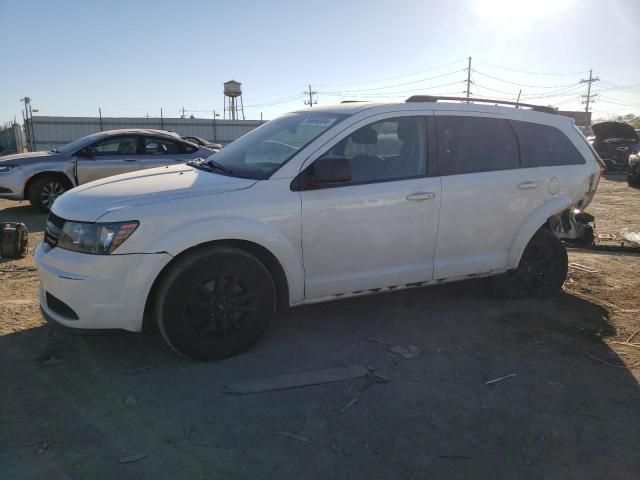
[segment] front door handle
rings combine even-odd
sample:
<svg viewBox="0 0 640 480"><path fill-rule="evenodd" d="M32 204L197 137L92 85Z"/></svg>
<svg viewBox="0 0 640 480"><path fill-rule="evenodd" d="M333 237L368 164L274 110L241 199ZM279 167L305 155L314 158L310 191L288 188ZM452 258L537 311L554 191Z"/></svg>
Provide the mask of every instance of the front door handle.
<svg viewBox="0 0 640 480"><path fill-rule="evenodd" d="M537 188L540 184L540 182L536 181L526 181L517 185L518 190L519 189L533 189Z"/></svg>
<svg viewBox="0 0 640 480"><path fill-rule="evenodd" d="M435 198L435 193L431 192L416 192L407 196L406 199L410 201L421 201L433 199Z"/></svg>
<svg viewBox="0 0 640 480"><path fill-rule="evenodd" d="M127 162L135 162L139 159L131 158L125 158L127 159L123 159Z"/></svg>

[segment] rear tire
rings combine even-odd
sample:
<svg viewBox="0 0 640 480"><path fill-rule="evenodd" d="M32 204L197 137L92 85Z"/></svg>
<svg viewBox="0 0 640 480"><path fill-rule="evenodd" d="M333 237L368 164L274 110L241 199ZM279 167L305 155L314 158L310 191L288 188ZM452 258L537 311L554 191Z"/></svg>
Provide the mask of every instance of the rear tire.
<svg viewBox="0 0 640 480"><path fill-rule="evenodd" d="M159 330L167 343L179 354L196 360L209 361L236 355L252 347L262 336L275 315L277 300L275 284L267 268L251 254L233 247L220 246L199 249L177 260L164 277L156 296L155 308Z"/></svg>
<svg viewBox="0 0 640 480"><path fill-rule="evenodd" d="M35 179L29 188L29 200L32 206L41 212L48 213L55 200L66 191L68 190L67 185L59 177L48 175Z"/></svg>
<svg viewBox="0 0 640 480"><path fill-rule="evenodd" d="M640 176L636 176L629 174L627 176L627 182L630 187L634 187L636 188L640 187Z"/></svg>
<svg viewBox="0 0 640 480"><path fill-rule="evenodd" d="M526 298L544 298L559 292L566 279L568 270L568 259L565 247L555 234L546 228L541 228L531 239L525 249L519 263L518 267L492 279L493 287L497 295L503 298L517 299Z"/></svg>

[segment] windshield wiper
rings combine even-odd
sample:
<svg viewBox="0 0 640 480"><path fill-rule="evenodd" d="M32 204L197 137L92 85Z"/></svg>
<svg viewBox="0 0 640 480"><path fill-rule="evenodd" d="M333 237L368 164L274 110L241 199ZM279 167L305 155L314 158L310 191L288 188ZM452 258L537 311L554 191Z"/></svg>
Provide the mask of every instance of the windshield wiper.
<svg viewBox="0 0 640 480"><path fill-rule="evenodd" d="M217 169L229 175L233 175L233 171L230 169L224 166L212 159L207 160L209 161L203 162L205 163L209 166L214 169Z"/></svg>
<svg viewBox="0 0 640 480"><path fill-rule="evenodd" d="M218 170L228 175L233 175L233 171L213 160L207 160L200 158L196 158L198 159L191 160L187 162L187 165L193 166L193 167L205 170L212 171Z"/></svg>

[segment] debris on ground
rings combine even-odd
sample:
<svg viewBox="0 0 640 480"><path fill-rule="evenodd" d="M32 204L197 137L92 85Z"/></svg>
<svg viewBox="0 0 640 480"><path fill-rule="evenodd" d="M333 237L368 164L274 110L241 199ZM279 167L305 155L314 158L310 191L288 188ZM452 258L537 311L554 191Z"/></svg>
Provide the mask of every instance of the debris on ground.
<svg viewBox="0 0 640 480"><path fill-rule="evenodd" d="M292 439L305 443L311 444L312 442L308 437L300 435L294 434L287 432L281 431L276 433L284 437Z"/></svg>
<svg viewBox="0 0 640 480"><path fill-rule="evenodd" d="M133 463L141 460L145 458L147 455L146 453L138 453L140 454L135 454L121 458L119 461L120 464L131 463Z"/></svg>
<svg viewBox="0 0 640 480"><path fill-rule="evenodd" d="M620 234L623 238L629 242L638 245L636 246L640 246L640 232L635 232L625 227L620 230Z"/></svg>
<svg viewBox="0 0 640 480"><path fill-rule="evenodd" d="M287 374L268 377L263 379L251 380L230 385L224 389L224 393L233 394L248 394L289 389L323 384L349 380L367 376L371 371L365 366L357 365L305 372L294 374Z"/></svg>
<svg viewBox="0 0 640 480"><path fill-rule="evenodd" d="M128 407L137 406L139 402L138 403L137 399L132 396L128 395L129 396L126 396L123 402L124 406Z"/></svg>
<svg viewBox="0 0 640 480"><path fill-rule="evenodd" d="M345 406L340 409L338 413L341 415L343 414L352 407L358 403L358 399L356 398L354 398L348 402Z"/></svg>
<svg viewBox="0 0 640 480"><path fill-rule="evenodd" d="M579 271L589 273L600 273L599 271L591 267L577 263L570 263L568 264L569 268Z"/></svg>
<svg viewBox="0 0 640 480"><path fill-rule="evenodd" d="M406 347L401 345L394 345L389 348L389 352L395 354L400 355L404 358L409 359L418 356L421 351L419 347L411 345Z"/></svg>
<svg viewBox="0 0 640 480"><path fill-rule="evenodd" d="M65 358L56 357L55 355L51 354L51 355L43 359L42 360L42 365L47 366L53 366L65 363L67 362L67 359Z"/></svg>
<svg viewBox="0 0 640 480"><path fill-rule="evenodd" d="M485 382L486 385L494 384L506 379L513 377L514 377L517 375L514 373L508 375L493 379Z"/></svg>

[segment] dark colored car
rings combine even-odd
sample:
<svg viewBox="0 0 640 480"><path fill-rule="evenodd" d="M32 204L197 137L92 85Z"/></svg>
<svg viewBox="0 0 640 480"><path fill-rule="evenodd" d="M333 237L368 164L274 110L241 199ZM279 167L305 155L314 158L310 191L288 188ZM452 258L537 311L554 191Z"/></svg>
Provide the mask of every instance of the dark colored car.
<svg viewBox="0 0 640 480"><path fill-rule="evenodd" d="M617 122L602 122L592 126L595 139L592 145L600 157L606 164L607 171L611 172L615 171L626 172L629 164L629 155L640 152L640 138L634 128L625 123Z"/></svg>

